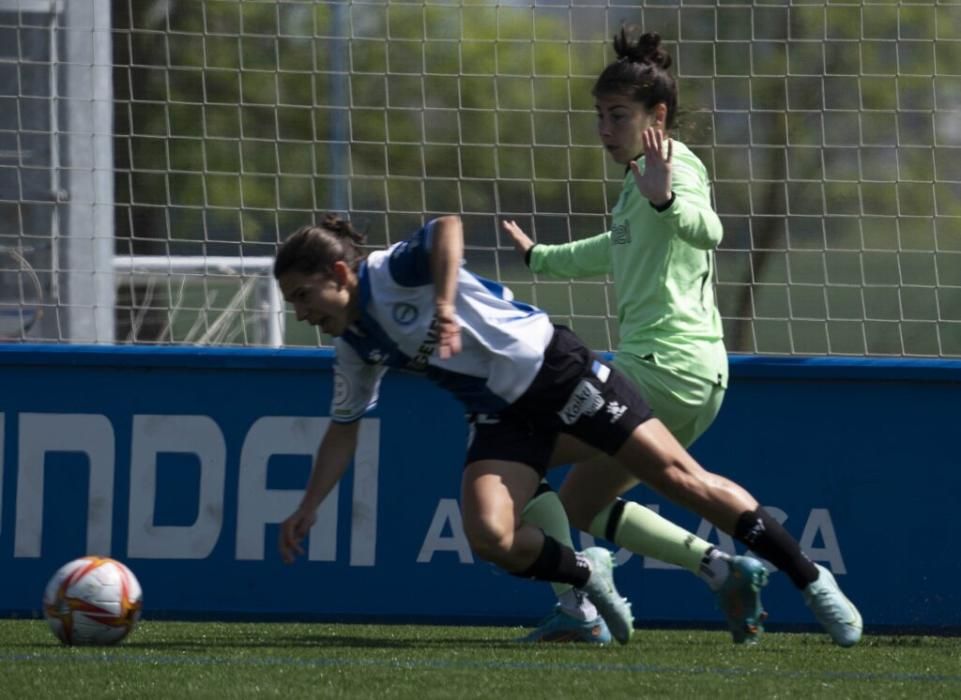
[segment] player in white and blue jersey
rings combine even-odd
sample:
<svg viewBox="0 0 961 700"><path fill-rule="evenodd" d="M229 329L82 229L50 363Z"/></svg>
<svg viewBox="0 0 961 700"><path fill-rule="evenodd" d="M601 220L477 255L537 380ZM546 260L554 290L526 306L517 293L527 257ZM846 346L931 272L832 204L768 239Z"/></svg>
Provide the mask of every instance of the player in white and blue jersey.
<svg viewBox="0 0 961 700"><path fill-rule="evenodd" d="M597 468L624 469L672 500L696 512L764 557L773 551L789 556L800 555L798 543L777 523L740 536L734 529L742 514L759 510L758 502L738 484L702 469L655 416L634 387L616 370L589 351L569 329L552 325L542 310L514 301L503 287L473 275L462 267L463 231L459 217L447 216L431 221L409 239L364 258L359 249L360 239L348 222L330 215L318 226L304 227L290 236L279 249L273 270L286 300L294 306L298 319L312 323L336 338L335 384L331 423L322 440L302 502L281 526L279 549L286 562L303 552L301 543L315 520L316 509L348 468L356 446L359 418L376 403L381 376L391 367L423 374L461 399L472 419L463 476L461 502L465 535L477 555L520 577L569 584L586 593L618 641L627 643L634 627L629 604L613 588L611 552L596 546L578 553L522 520L521 514L549 467L578 461L603 451L613 459Z"/></svg>
<svg viewBox="0 0 961 700"><path fill-rule="evenodd" d="M334 420L351 421L360 417L375 398L377 380L388 367L421 372L459 398L471 413L497 413L517 400L537 374L554 330L544 311L512 300L509 290L495 283L478 277L461 268L457 272L457 315L461 341L460 352L441 358L437 352L441 329L436 312L429 253L433 228L431 224L389 250L373 253L358 270L357 317L335 341L336 369L340 389L333 410Z"/></svg>

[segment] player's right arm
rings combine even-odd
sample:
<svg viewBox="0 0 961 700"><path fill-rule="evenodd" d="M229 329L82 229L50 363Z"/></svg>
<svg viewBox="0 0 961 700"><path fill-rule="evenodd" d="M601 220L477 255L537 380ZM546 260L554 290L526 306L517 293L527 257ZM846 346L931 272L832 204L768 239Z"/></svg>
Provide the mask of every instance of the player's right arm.
<svg viewBox="0 0 961 700"><path fill-rule="evenodd" d="M528 266L533 272L559 278L575 278L597 276L608 274L611 269L611 254L610 231L592 237L558 245L535 244L514 221L503 221L502 227L512 240L518 252L523 255Z"/></svg>
<svg viewBox="0 0 961 700"><path fill-rule="evenodd" d="M458 278L458 273L462 263L464 246L463 225L459 216L446 216L433 220L430 253L430 261L431 275L435 291L435 315L438 325L438 341L437 350L439 359L447 359L461 351L460 326L456 316L456 301Z"/></svg>
<svg viewBox="0 0 961 700"><path fill-rule="evenodd" d="M301 543L316 520L316 510L341 478L351 462L357 443L360 420L349 423L331 423L323 438L315 456L312 473L300 505L281 525L278 544L281 556L285 563L292 563L297 556L305 554Z"/></svg>
<svg viewBox="0 0 961 700"><path fill-rule="evenodd" d="M337 338L335 342L334 390L331 402L331 421L316 453L310 478L300 505L281 525L278 541L279 551L285 563L290 563L299 555L304 553L301 543L316 520L316 510L338 482L350 464L357 444L360 421L364 414L376 407L380 381L386 370L384 366L366 364L348 344Z"/></svg>

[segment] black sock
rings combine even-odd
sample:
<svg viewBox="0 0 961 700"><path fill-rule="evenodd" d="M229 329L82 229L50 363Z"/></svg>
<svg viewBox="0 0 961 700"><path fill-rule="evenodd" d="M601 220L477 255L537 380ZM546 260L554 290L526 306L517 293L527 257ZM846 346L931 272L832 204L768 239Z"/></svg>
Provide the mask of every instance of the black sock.
<svg viewBox="0 0 961 700"><path fill-rule="evenodd" d="M574 550L560 543L552 537L545 535L543 547L539 555L527 570L513 574L519 577L561 583L566 583L578 588L584 587L590 576L590 569L578 562Z"/></svg>
<svg viewBox="0 0 961 700"><path fill-rule="evenodd" d="M551 486L546 480L542 480L539 485L535 493L532 497L531 500L540 496L545 493L549 493L555 491Z"/></svg>
<svg viewBox="0 0 961 700"><path fill-rule="evenodd" d="M608 520L605 527L605 538L612 543L615 543L615 538L619 524L627 502L619 497L615 502L608 517Z"/></svg>
<svg viewBox="0 0 961 700"><path fill-rule="evenodd" d="M763 508L759 507L755 511L743 513L738 520L734 533L735 538L746 545L753 551L787 574L797 588L802 589L818 578L818 571L814 565L801 550L796 540L772 517Z"/></svg>

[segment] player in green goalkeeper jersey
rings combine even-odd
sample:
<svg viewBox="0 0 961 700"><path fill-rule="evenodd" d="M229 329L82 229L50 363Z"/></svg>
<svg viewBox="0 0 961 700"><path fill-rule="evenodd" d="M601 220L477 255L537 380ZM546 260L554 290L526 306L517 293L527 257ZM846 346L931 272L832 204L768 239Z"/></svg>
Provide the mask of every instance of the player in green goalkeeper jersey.
<svg viewBox="0 0 961 700"><path fill-rule="evenodd" d="M677 112L677 88L669 69L672 57L660 46L660 36L625 26L613 40L618 59L604 69L594 87L600 140L614 161L625 166L624 183L607 232L563 245L537 245L511 220L502 224L534 273L565 278L612 275L617 293L620 343L613 363L636 383L656 415L686 448L709 427L720 409L728 379L727 355L713 289L713 251L722 238L722 224L711 206L709 182L704 164L683 144L668 137ZM756 559L730 556L639 504L619 498L639 482L622 470L587 462L574 467L557 496L544 481L540 494L527 507L523 518L561 540L568 526L563 508L575 526L634 552L684 567L704 579L717 595L735 642L757 642L765 615L758 595L767 573ZM769 539L761 554L789 576L835 641L848 647L861 636L861 616L840 591L830 572L807 559L790 535L760 507L741 516L734 535L741 541L754 531ZM589 602L568 587L554 585L560 603L552 614L526 638L530 641L596 640L596 615Z"/></svg>

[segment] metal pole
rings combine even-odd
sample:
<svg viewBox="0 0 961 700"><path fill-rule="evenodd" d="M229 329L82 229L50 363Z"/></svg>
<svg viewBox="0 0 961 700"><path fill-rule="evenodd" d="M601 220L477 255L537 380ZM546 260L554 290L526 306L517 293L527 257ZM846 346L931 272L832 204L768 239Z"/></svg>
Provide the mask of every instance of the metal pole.
<svg viewBox="0 0 961 700"><path fill-rule="evenodd" d="M350 100L349 77L349 43L350 31L348 5L346 0L335 0L332 6L332 33L335 38L330 43L330 56L332 73L330 98L334 116L331 121L329 147L334 176L333 193L333 209L346 213L349 209L349 192L347 184L349 173L349 112Z"/></svg>
<svg viewBox="0 0 961 700"><path fill-rule="evenodd" d="M62 256L66 300L68 304L66 341L112 343L115 337L114 310L116 293L113 267L114 227L112 47L110 0L71 0L64 7L62 30L65 40L62 100L67 127L65 163L69 196Z"/></svg>

